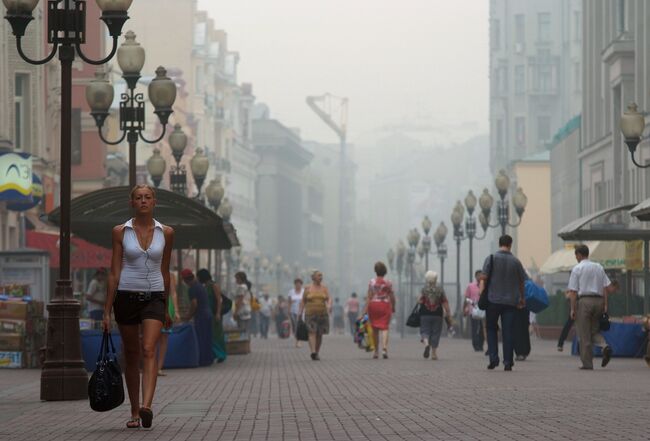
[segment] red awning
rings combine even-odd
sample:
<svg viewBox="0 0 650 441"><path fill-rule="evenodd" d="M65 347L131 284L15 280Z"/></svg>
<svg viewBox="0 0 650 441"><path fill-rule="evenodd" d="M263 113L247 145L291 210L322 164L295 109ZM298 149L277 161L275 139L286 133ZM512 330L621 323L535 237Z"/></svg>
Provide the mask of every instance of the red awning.
<svg viewBox="0 0 650 441"><path fill-rule="evenodd" d="M109 268L111 264L111 250L98 246L77 237L71 237L71 269L96 269L102 267ZM28 248L34 248L48 251L50 256L50 268L59 268L59 235L51 233L38 232L31 230L26 230L26 244Z"/></svg>

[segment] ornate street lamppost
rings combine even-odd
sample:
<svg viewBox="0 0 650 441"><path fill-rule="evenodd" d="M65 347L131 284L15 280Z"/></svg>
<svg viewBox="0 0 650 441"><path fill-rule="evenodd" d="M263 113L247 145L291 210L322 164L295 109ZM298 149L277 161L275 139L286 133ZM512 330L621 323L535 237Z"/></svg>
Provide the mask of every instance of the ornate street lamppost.
<svg viewBox="0 0 650 441"><path fill-rule="evenodd" d="M445 222L441 222L437 228L434 234L434 242L436 246L437 254L440 261L440 275L441 285L444 290L444 273L444 262L447 256L447 248L445 242L446 237L448 230L444 223Z"/></svg>
<svg viewBox="0 0 650 441"><path fill-rule="evenodd" d="M400 328L400 332L401 338L404 338L405 330L405 309L406 311L405 302L405 296L403 292L402 279L402 275L404 271L405 258L406 254L406 247L403 241L400 239L396 246L396 268L398 276L398 298L400 298Z"/></svg>
<svg viewBox="0 0 650 441"><path fill-rule="evenodd" d="M192 158L190 162L190 166L195 183L197 187L198 192L196 198L200 200L201 189L208 171L209 167L209 160L201 148L197 148L195 154Z"/></svg>
<svg viewBox="0 0 650 441"><path fill-rule="evenodd" d="M282 256L278 255L274 258L274 267L276 278L276 283L277 295L280 295L280 281L282 270L283 259Z"/></svg>
<svg viewBox="0 0 650 441"><path fill-rule="evenodd" d="M458 200L452 212L451 219L453 230L454 239L456 242L456 265L456 309L455 314L458 318L461 331L463 328L463 320L461 304L461 292L460 267L461 241L465 239L462 222L464 215L464 207Z"/></svg>
<svg viewBox="0 0 650 441"><path fill-rule="evenodd" d="M102 141L109 145L116 145L126 139L129 145L129 185L131 189L136 183L136 148L139 137L144 143L155 144L164 138L168 121L172 112L172 106L176 97L176 87L173 81L166 76L166 70L161 65L156 71L156 76L150 83L148 89L149 99L154 106L154 111L163 127L162 133L156 139L148 140L143 134L145 127L145 104L143 94L135 92L145 60L145 51L135 40L135 35L131 30L125 34L125 41L117 51L117 59L129 92L121 94L120 109L119 113L121 136L115 141L110 141L103 136L102 129L108 114L114 93L113 87L100 71L86 89L86 97L93 117L98 128L98 134Z"/></svg>
<svg viewBox="0 0 650 441"><path fill-rule="evenodd" d="M510 187L510 179L504 170L500 170L495 179L495 184L500 197L497 208L497 223L493 225L489 223L490 216L494 200L487 189L484 189L483 193L479 199L479 203L482 210L482 217L479 215L479 220L485 232L488 227L496 228L501 226L501 235L505 235L507 226L514 228L518 227L521 223L527 203L527 197L519 186L512 197L512 202L519 220L515 223L510 223L510 201L505 200Z"/></svg>
<svg viewBox="0 0 650 441"><path fill-rule="evenodd" d="M259 250L255 250L254 255L253 254L254 264L255 282L258 288L259 290L261 286L260 281L260 267L262 258L262 254Z"/></svg>
<svg viewBox="0 0 650 441"><path fill-rule="evenodd" d="M45 401L83 399L87 398L87 377L80 349L79 313L80 305L73 297L70 275L70 216L71 194L71 132L72 94L72 65L77 55L85 62L94 65L100 65L109 61L115 54L124 23L129 19L127 12L133 0L95 0L102 12L101 19L105 24L112 39L112 47L108 55L100 60L92 60L85 56L81 47L86 37L86 2L82 0L49 0L47 4L47 41L52 47L49 54L41 60L34 60L23 52L22 39L30 22L34 19L33 12L39 0L2 0L7 11L5 18L10 24L16 40L17 52L24 61L35 66L50 62L58 52L61 66L60 199L59 276L51 302L46 306L49 313L48 321L46 358L41 375L41 399Z"/></svg>
<svg viewBox="0 0 650 441"><path fill-rule="evenodd" d="M407 304L408 312L412 309L413 305L413 301L415 284L415 261L417 249L418 244L420 240L420 233L416 228L412 228L407 235L407 241L409 246L408 251L407 258L407 262L409 266L409 277L410 281L409 288L409 298Z"/></svg>
<svg viewBox="0 0 650 441"><path fill-rule="evenodd" d="M476 220L473 214L477 204L477 199L471 190L470 190L464 200L465 206L467 210L467 216L465 220L465 230L469 246L469 281L473 281L473 241L475 238L479 240L485 237L485 234L481 237L476 237Z"/></svg>
<svg viewBox="0 0 650 441"><path fill-rule="evenodd" d="M650 167L650 163L643 165L637 162L635 158L635 153L638 146L642 139L643 133L646 125L644 116L645 112L643 113L638 112L636 103L630 103L627 110L622 116L620 122L620 128L631 156L632 161L635 166L639 168L646 168ZM647 313L650 308L650 241L644 240L644 247L644 313Z"/></svg>
<svg viewBox="0 0 650 441"><path fill-rule="evenodd" d="M214 211L217 211L220 205L223 198L225 192L218 179L212 179L206 188L205 192L207 203L211 206ZM220 263L219 250L213 250L215 255L216 279L218 282L220 274ZM212 251L208 254L209 258L208 267L212 269L212 257L213 253Z"/></svg>
<svg viewBox="0 0 650 441"><path fill-rule="evenodd" d="M180 125L176 124L173 131L170 135L168 139L176 165L171 167L170 174L170 185L171 191L184 195L186 194L186 187L187 179L185 166L180 164L181 159L185 150L187 143L187 137L182 130Z"/></svg>
<svg viewBox="0 0 650 441"><path fill-rule="evenodd" d="M422 241L422 246L424 254L425 260L425 271L429 271L429 255L431 248L431 236L430 238L429 233L432 227L432 223L428 216L425 216L422 222L422 227L424 234Z"/></svg>

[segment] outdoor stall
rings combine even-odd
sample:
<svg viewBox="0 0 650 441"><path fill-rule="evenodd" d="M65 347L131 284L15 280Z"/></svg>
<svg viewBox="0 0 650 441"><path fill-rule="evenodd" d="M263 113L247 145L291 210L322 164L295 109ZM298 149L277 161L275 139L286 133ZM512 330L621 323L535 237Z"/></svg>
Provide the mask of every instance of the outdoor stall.
<svg viewBox="0 0 650 441"><path fill-rule="evenodd" d="M643 316L649 313L650 297L650 229L645 229L644 220L633 216L631 212L636 206L628 204L600 211L584 217L569 224L560 230L558 234L563 240L580 242L597 241L594 258L615 267L621 256L621 249L617 243L625 243L624 265L618 274L626 276L621 282L621 292L610 295L610 305L609 312L612 322L611 329L602 334L613 349L614 356L644 356L647 334L642 326ZM610 243L598 252L601 243ZM617 302L617 296L623 296L624 302ZM642 293L636 290L642 285ZM612 307L614 303L618 303L618 307ZM642 283L638 283L640 278L642 274ZM640 298L643 302L636 302Z"/></svg>

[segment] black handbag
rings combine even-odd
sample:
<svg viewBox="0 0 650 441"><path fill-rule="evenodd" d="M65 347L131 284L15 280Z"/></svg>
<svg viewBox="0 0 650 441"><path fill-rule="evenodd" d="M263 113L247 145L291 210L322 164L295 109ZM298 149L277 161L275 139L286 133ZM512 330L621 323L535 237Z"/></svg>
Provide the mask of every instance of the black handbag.
<svg viewBox="0 0 650 441"><path fill-rule="evenodd" d="M308 341L308 330L305 322L301 319L299 319L297 324L296 327L296 339L299 341Z"/></svg>
<svg viewBox="0 0 650 441"><path fill-rule="evenodd" d="M599 319L599 327L601 331L607 331L609 330L611 325L609 316L607 312L604 312Z"/></svg>
<svg viewBox="0 0 650 441"><path fill-rule="evenodd" d="M124 402L125 398L122 375L120 367L117 361L117 356L110 332L104 332L95 370L90 379L88 385L88 395L91 409L95 411L102 412L111 410L119 406Z"/></svg>
<svg viewBox="0 0 650 441"><path fill-rule="evenodd" d="M410 327L419 328L421 323L420 316L420 310L421 304L419 303L417 304L416 304L408 318L406 322L406 325Z"/></svg>
<svg viewBox="0 0 650 441"><path fill-rule="evenodd" d="M485 311L489 305L488 292L488 288L493 270L494 270L493 266L494 262L494 256L493 253L490 257L490 274L485 282L483 291L480 294L478 302L478 309Z"/></svg>

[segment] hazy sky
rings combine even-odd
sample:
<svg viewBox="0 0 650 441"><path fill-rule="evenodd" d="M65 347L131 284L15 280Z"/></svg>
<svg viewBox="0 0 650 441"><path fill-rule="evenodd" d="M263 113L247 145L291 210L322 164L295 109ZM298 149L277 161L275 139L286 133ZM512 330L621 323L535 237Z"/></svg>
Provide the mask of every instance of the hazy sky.
<svg viewBox="0 0 650 441"><path fill-rule="evenodd" d="M198 0L199 8L207 10L217 26L228 31L230 49L240 52L239 82L252 82L257 99L270 105L273 116L289 126L301 128L303 137L320 141L336 141L335 137L305 104L305 96L327 93L350 98L349 117L350 140L354 140L381 126L405 122L435 125L454 125L464 122L474 122L487 133L488 120L488 0L482 0L222 0Z"/></svg>

